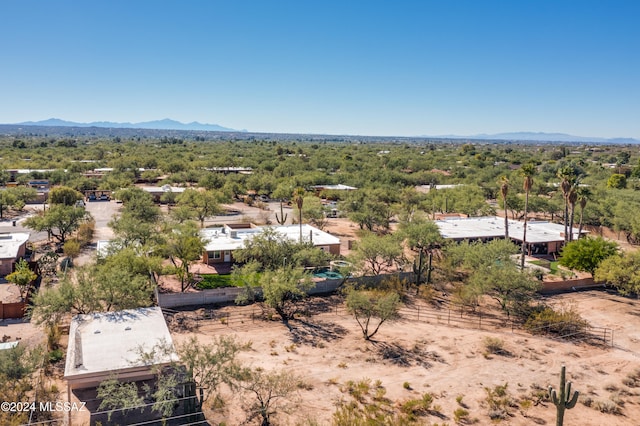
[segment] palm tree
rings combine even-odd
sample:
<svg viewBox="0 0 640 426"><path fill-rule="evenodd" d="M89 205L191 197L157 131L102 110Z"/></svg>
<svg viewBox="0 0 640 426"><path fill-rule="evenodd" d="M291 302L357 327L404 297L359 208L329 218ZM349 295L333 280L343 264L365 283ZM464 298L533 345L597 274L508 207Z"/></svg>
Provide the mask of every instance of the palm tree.
<svg viewBox="0 0 640 426"><path fill-rule="evenodd" d="M502 176L499 181L500 185L500 192L503 199L503 207L505 218L504 217L505 225L505 239L509 239L508 225L507 202L507 198L509 187L509 182L507 176Z"/></svg>
<svg viewBox="0 0 640 426"><path fill-rule="evenodd" d="M591 195L591 191L585 187L578 187L576 193L577 191L577 200L579 204L580 208L579 228L578 237L579 239L581 235L583 228L583 218L584 210Z"/></svg>
<svg viewBox="0 0 640 426"><path fill-rule="evenodd" d="M569 207L569 223L568 227L569 237L569 241L573 241L573 232L574 216L575 206L577 201L578 195L577 191L578 187L578 182L576 181L572 186L567 196Z"/></svg>
<svg viewBox="0 0 640 426"><path fill-rule="evenodd" d="M528 208L529 194L531 189L533 185L533 177L536 173L536 168L533 163L529 163L522 166L521 173L524 177L523 186L525 193L524 220L524 225L522 245L521 254L521 269L524 270L524 266L526 250L526 237L528 217Z"/></svg>
<svg viewBox="0 0 640 426"><path fill-rule="evenodd" d="M293 199L298 209L299 217L300 237L300 243L304 242L303 241L302 224L302 209L304 201L304 196L305 192L304 188L298 187L293 191Z"/></svg>
<svg viewBox="0 0 640 426"><path fill-rule="evenodd" d="M573 167L566 165L557 170L557 175L561 180L560 186L563 194L564 206L564 235L565 243L569 241L568 223L569 211L569 201L568 197L575 180L575 173Z"/></svg>

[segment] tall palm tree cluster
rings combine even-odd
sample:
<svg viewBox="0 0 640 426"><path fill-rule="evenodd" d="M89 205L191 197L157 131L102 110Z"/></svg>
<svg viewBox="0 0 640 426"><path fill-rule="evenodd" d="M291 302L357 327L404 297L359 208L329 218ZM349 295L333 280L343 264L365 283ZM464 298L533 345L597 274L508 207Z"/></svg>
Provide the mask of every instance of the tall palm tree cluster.
<svg viewBox="0 0 640 426"><path fill-rule="evenodd" d="M591 194L588 188L580 185L581 177L579 172L573 165L565 165L558 170L557 175L561 180L560 185L563 194L564 204L564 229L565 243L573 241L574 239L573 231L576 202L580 207L580 213L578 237L581 235L583 227L584 210Z"/></svg>
<svg viewBox="0 0 640 426"><path fill-rule="evenodd" d="M523 184L523 189L525 192L524 219L524 225L522 246L521 253L521 268L524 269L525 258L526 252L526 238L528 218L528 208L529 194L532 188L534 183L533 178L537 171L535 164L529 163L522 166L521 173L524 177Z"/></svg>

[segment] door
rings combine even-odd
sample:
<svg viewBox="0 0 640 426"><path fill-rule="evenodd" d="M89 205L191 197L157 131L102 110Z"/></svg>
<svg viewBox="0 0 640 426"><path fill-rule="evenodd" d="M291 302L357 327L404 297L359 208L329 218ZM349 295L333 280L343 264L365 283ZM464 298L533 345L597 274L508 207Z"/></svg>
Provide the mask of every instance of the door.
<svg viewBox="0 0 640 426"><path fill-rule="evenodd" d="M230 251L226 250L224 252L224 262L230 262L231 260L231 255Z"/></svg>

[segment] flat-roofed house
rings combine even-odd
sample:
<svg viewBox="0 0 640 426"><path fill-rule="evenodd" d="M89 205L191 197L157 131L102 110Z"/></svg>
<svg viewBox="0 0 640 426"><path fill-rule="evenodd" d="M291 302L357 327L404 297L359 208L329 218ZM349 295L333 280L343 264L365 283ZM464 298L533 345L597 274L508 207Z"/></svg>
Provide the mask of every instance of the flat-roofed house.
<svg viewBox="0 0 640 426"><path fill-rule="evenodd" d="M172 339L160 307L150 307L125 310L116 312L105 312L75 316L71 321L64 376L67 381L69 389L81 389L94 387L112 376L125 381L138 381L153 378L152 366L140 358L139 349L149 353L156 345L168 345L173 348ZM169 354L158 353L154 365L167 365L179 360L175 350Z"/></svg>
<svg viewBox="0 0 640 426"><path fill-rule="evenodd" d="M150 194L153 198L154 202L159 203L163 194L169 192L177 194L183 193L187 188L183 187L176 187L168 185L163 185L161 186L142 186L141 189Z"/></svg>
<svg viewBox="0 0 640 426"><path fill-rule="evenodd" d="M489 241L504 238L505 233L504 218L498 217L472 217L470 218L448 218L435 221L438 226L443 237L455 241ZM527 225L527 233L526 237L527 249L527 255L544 255L558 253L564 244L565 240L564 233L564 225L544 221L528 220ZM508 220L509 232L509 238L519 245L523 244L524 222ZM575 239L579 238L578 229L574 228L573 233ZM581 235L585 235L589 232L583 230Z"/></svg>
<svg viewBox="0 0 640 426"><path fill-rule="evenodd" d="M203 257L203 263L207 264L226 263L233 262L233 251L244 248L244 242L263 232L266 227L247 224L233 224L220 227L201 229L201 235L205 241L205 251ZM308 242L312 242L314 246L318 247L327 252L336 255L340 255L340 240L336 237L326 232L320 230L307 224L302 224L302 231L303 241ZM281 226L271 226L275 231L289 239L296 242L300 239L300 225L283 225Z"/></svg>
<svg viewBox="0 0 640 426"><path fill-rule="evenodd" d="M13 269L13 264L19 259L24 257L26 253L26 244L30 235L29 233L0 233L0 276L4 276L11 273Z"/></svg>

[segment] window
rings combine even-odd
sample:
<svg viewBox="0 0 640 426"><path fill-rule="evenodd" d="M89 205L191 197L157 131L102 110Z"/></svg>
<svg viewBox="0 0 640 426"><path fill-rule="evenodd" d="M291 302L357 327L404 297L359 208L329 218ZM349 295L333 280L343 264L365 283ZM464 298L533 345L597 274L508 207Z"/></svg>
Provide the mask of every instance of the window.
<svg viewBox="0 0 640 426"><path fill-rule="evenodd" d="M219 251L214 251L213 254L212 258L218 260L216 259L221 259L221 252Z"/></svg>

